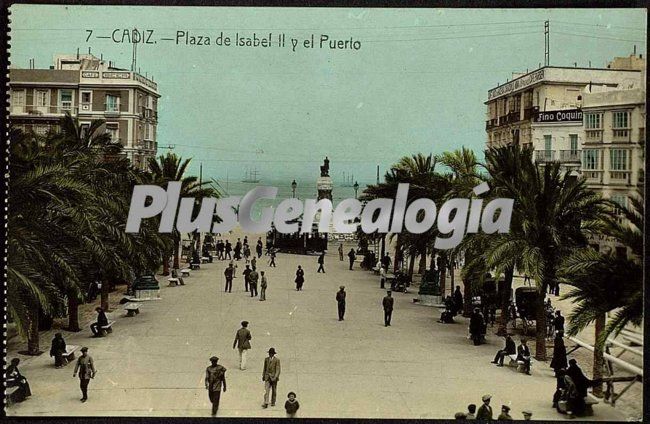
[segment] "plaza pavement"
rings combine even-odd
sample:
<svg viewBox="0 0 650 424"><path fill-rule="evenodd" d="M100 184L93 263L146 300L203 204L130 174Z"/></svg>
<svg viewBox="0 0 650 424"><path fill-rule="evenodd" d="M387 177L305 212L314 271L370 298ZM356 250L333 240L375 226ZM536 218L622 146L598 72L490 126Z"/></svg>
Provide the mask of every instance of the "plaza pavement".
<svg viewBox="0 0 650 424"><path fill-rule="evenodd" d="M244 292L240 261L232 293L223 293L225 261L207 264L187 278L185 286L167 287L165 277L160 277L162 300L146 302L138 316L128 318L119 307L111 313L116 320L113 333L103 338L91 338L87 324L81 333L63 333L68 344L88 346L98 372L90 385L88 402L81 404L78 379L72 377L74 364L56 370L49 355L49 338L42 338L42 348L46 353L37 357L21 356L21 372L29 378L34 396L7 409L7 415L210 416L210 406L203 381L209 356L217 355L226 369L228 391L222 394L219 417L283 417L287 392L296 391L300 404L299 417L449 418L472 402L480 406L482 394L491 393L495 419L502 403L512 406L511 415L519 420L523 409L533 410L533 419L567 419L550 407L556 382L547 364L534 363L531 377L507 367L499 368L489 363L503 340L490 335L486 344L476 347L466 338L467 319L459 317L454 325L438 324L439 310L411 303L417 292L396 293L392 327L384 327L381 301L386 292L379 289L378 277L356 267L350 272L332 247L325 260L326 274L317 274L316 256L278 254L276 268L268 268L265 256L258 263L268 276L267 301L261 302ZM261 380L263 360L269 347L275 347L282 366L276 408L262 409L263 384ZM247 371L238 370L238 354L231 346L241 320L249 320L252 337ZM594 420L625 420L618 410L602 403L596 406ZM338 322L335 294L342 283L348 294L345 321ZM305 270L306 281L302 292L295 291L294 272L299 263Z"/></svg>

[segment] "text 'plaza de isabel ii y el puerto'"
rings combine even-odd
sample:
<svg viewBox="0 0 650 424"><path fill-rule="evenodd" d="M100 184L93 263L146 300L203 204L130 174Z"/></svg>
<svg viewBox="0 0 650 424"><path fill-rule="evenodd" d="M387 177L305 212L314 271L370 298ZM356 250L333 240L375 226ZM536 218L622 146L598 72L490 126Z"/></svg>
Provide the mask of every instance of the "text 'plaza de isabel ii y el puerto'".
<svg viewBox="0 0 650 424"><path fill-rule="evenodd" d="M51 129L56 129L61 118L67 113L78 120L82 129L88 128L93 121L101 119L106 123L100 129L110 134L112 140L120 142L124 147L124 152L135 167L146 170L148 159L157 156L157 103L160 96L155 81L136 72L118 68L110 61L106 61L91 54L71 55L55 55L50 69L21 69L14 66L10 69L10 120L15 127L24 131L44 135Z"/></svg>
<svg viewBox="0 0 650 424"><path fill-rule="evenodd" d="M488 91L486 128L487 136L487 148L510 144L533 147L535 162L541 166L551 162L559 162L563 170L578 178L584 178L588 187L623 207L628 206L630 197L637 196L637 188L644 185L644 155L646 108L646 60L641 54L625 57L616 57L603 68L559 67L547 66L522 74L513 74L514 79ZM605 237L591 240L593 248L625 254L625 248Z"/></svg>

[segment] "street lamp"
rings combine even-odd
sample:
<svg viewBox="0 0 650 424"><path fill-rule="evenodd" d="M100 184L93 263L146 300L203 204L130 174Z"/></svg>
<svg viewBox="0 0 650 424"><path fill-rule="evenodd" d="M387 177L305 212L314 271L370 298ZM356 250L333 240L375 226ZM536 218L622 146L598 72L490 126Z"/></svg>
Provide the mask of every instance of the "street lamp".
<svg viewBox="0 0 650 424"><path fill-rule="evenodd" d="M355 183L353 187L355 192L355 199L357 199L357 194L359 187L358 181L357 183L355 180Z"/></svg>
<svg viewBox="0 0 650 424"><path fill-rule="evenodd" d="M296 183L295 179L294 179L291 184L292 192L292 198L295 198L295 194L297 186L297 181Z"/></svg>

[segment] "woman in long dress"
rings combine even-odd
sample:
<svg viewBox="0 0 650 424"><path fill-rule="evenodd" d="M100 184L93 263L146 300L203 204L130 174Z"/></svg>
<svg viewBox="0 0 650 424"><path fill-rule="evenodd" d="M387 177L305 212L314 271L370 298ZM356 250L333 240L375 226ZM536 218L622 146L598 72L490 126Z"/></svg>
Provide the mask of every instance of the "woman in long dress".
<svg viewBox="0 0 650 424"><path fill-rule="evenodd" d="M296 272L295 284L296 282L296 289L297 291L301 291L304 283L304 271L299 264L297 271Z"/></svg>
<svg viewBox="0 0 650 424"><path fill-rule="evenodd" d="M10 364L5 373L6 387L18 387L18 390L12 394L12 397L15 401L20 402L31 395L31 392L29 384L26 378L19 372L18 366L20 362L20 358L13 358Z"/></svg>

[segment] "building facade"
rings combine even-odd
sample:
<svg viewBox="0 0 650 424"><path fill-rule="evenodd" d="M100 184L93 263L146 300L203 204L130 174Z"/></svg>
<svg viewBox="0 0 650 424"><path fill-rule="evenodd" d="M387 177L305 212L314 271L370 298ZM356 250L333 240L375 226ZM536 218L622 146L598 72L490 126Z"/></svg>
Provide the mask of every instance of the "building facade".
<svg viewBox="0 0 650 424"><path fill-rule="evenodd" d="M565 171L585 180L588 187L623 207L629 206L629 198L637 195L638 187L644 185L645 97L646 60L641 56L632 55L613 59L605 69L546 67L518 76L513 80L488 91L486 131L488 148L505 145L533 146L535 161L541 166L550 162L559 162ZM613 239L602 236L589 241L593 247L605 252L630 253Z"/></svg>
<svg viewBox="0 0 650 424"><path fill-rule="evenodd" d="M515 79L488 91L486 130L488 147L512 144L533 147L535 161L541 164L552 161L559 161L566 170L578 172L581 160L580 152L582 144L582 91L588 86L606 89L628 87L638 82L641 72L636 63L632 64L615 60L605 69L556 67L546 66L528 73L515 75Z"/></svg>
<svg viewBox="0 0 650 424"><path fill-rule="evenodd" d="M112 140L122 144L126 155L137 168L146 169L149 158L155 157L157 150L157 104L160 97L155 82L136 73L115 67L110 63L89 54L85 55L56 55L51 69L10 69L10 100L9 117L12 125L25 131L44 135L51 129L57 130L59 120L67 113L78 120L82 128L88 128L94 120L106 121L99 130L109 133Z"/></svg>

